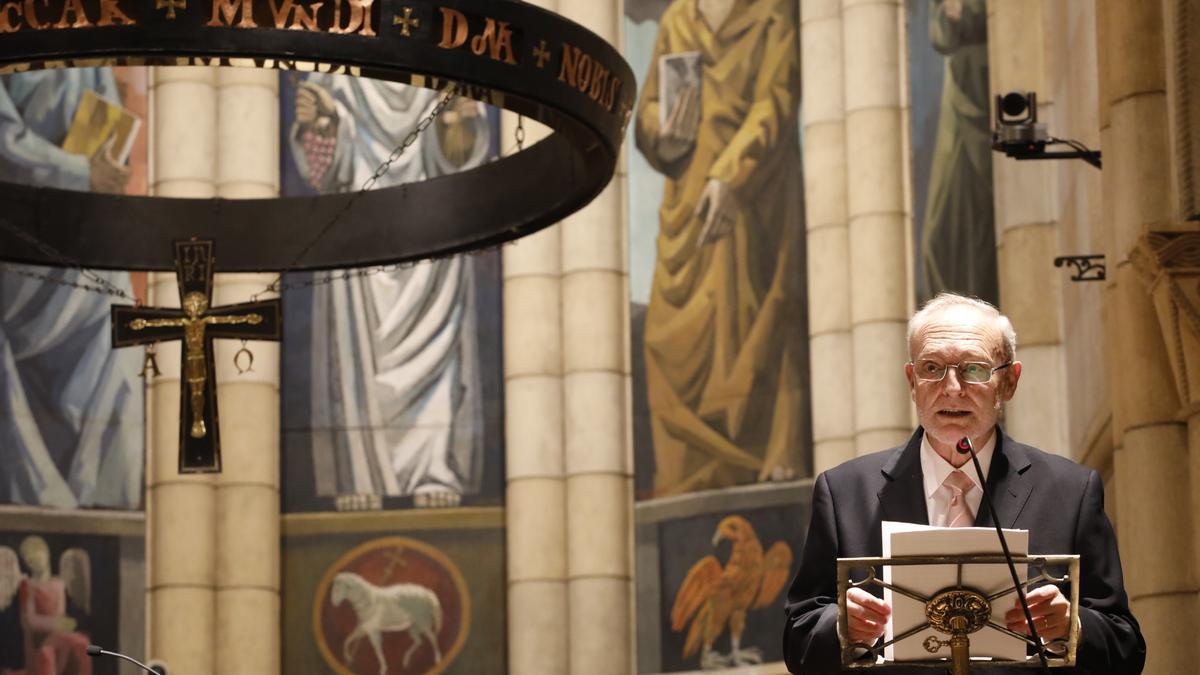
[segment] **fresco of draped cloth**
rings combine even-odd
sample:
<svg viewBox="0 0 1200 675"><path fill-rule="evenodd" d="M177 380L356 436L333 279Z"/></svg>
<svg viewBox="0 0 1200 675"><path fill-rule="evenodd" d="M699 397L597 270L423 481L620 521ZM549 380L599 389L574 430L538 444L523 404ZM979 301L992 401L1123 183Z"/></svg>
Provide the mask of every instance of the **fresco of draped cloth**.
<svg viewBox="0 0 1200 675"><path fill-rule="evenodd" d="M801 190L801 164L797 134L800 85L796 6L791 0L739 0L714 31L700 14L695 0L675 0L662 15L655 49L637 112L636 143L651 165L666 176L661 207L657 254L645 325L646 376L656 467L654 492L658 496L794 476L798 464L805 403L800 369L805 336L796 334L797 314L803 317L803 260L798 259L797 239L804 236ZM700 53L700 120L693 151L673 161L657 150L660 130L659 57L689 52ZM700 243L702 220L694 213L710 177L731 186L737 207L731 230L713 243Z"/></svg>
<svg viewBox="0 0 1200 675"><path fill-rule="evenodd" d="M62 508L96 507L134 509L141 501L144 454L143 385L138 376L142 355L134 350L112 350L109 342L111 298L70 286L86 281L78 269L34 269L60 283L52 283L10 272L0 272L0 502ZM27 72L0 77L0 180L70 190L91 190L94 176L89 158L62 150L78 106L88 91L114 102L121 102L119 84L111 68L76 68ZM103 271L96 273L132 296L133 286L129 272Z"/></svg>

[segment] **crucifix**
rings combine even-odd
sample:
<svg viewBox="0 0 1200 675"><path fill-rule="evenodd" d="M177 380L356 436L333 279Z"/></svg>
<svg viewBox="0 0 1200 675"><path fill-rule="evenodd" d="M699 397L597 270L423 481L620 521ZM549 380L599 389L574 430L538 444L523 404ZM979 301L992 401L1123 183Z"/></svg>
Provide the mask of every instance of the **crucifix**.
<svg viewBox="0 0 1200 675"><path fill-rule="evenodd" d="M220 472L221 468L213 347L213 339L279 340L281 328L281 303L277 298L211 308L213 277L213 241L193 240L175 242L175 264L181 304L181 309L119 305L112 306L112 343L114 348L172 340L183 340L181 379L181 406L179 460L179 473Z"/></svg>

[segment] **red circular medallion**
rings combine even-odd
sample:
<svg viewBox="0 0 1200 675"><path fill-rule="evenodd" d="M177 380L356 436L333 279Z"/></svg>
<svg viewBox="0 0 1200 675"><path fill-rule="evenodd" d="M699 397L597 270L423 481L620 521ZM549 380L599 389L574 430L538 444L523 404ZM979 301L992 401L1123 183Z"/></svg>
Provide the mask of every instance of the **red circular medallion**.
<svg viewBox="0 0 1200 675"><path fill-rule="evenodd" d="M387 673L424 674L440 673L455 659L465 643L470 619L469 598L462 574L443 552L425 543L400 536L371 540L349 551L327 570L318 587L314 602L313 628L319 651L334 671L343 675Z"/></svg>

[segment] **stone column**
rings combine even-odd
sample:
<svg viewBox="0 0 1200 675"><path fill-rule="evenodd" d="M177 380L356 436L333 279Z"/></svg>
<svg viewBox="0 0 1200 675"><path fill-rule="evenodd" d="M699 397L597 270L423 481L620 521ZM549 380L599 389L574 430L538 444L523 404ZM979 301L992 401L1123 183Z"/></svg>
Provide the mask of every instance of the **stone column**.
<svg viewBox="0 0 1200 675"><path fill-rule="evenodd" d="M1002 276L1001 283L1005 311L1023 315L1016 319L1019 342L1018 358L1025 360L1025 346L1051 345L1045 333L1035 334L1025 327L1027 310L1012 306L1019 296L1027 298L1055 295L1061 336L1059 381L1064 408L1052 422L1062 427L1067 449L1055 450L1049 438L1038 438L1040 428L1030 428L1029 399L1038 398L1043 383L1026 370L1014 405L1009 406L1010 428L1015 424L1045 449L1058 451L1101 471L1110 480L1112 473L1111 403L1109 393L1110 370L1105 364L1103 310L1104 283L1070 282L1073 269L1051 269L1049 262L1054 255L1103 253L1107 236L1102 227L1102 172L1080 160L1044 162L1053 165L1053 216L1057 221L1057 250L1043 250L1031 258L1030 269L1011 271L1011 260L1019 255L1006 253L1020 247L1005 244L1001 252L1001 275L1032 274L1040 278L1048 274L1061 293L1053 294L1045 280L1013 290L1010 284L1021 280ZM1039 103L1046 99L1038 114L1052 134L1078 140L1092 148L1102 148L1099 125L1095 2L1081 3L1038 3L1042 16L1041 27L1030 30L1044 33L1042 77L1021 83L1015 81L997 85L1006 89L1037 87ZM997 185L998 201L996 210L1022 207L1012 201L1037 198L1030 194L1014 195ZM1008 19L1002 28L992 13L994 35L1005 35L1000 30L1015 31L1007 2L996 6ZM1000 154L993 152L994 174L1021 169L1020 165L1039 163L1007 161L1010 166L1002 167ZM1014 54L997 55L1008 66L1014 62ZM1046 367L1040 363L1035 364L1040 372ZM996 220L1005 225L1005 215Z"/></svg>
<svg viewBox="0 0 1200 675"><path fill-rule="evenodd" d="M1066 162L1020 161L992 152L993 180L1001 309L1011 319L1018 334L1018 358L1024 365L1019 392L1006 407L1005 427L1012 436L1050 452L1068 455L1068 397L1063 360L1063 332L1061 311L1062 279L1068 272L1050 264L1057 253L1090 253L1086 251L1064 251L1060 244L1057 181ZM1039 0L1015 0L988 4L988 34L998 38L989 41L990 90L996 95L1012 91L1036 91L1039 119L1045 123L1053 117L1055 93L1049 85L1046 44L1043 33L1042 4ZM1049 122L1054 133L1074 138L1074 131ZM1079 162L1086 171L1094 169Z"/></svg>
<svg viewBox="0 0 1200 675"><path fill-rule="evenodd" d="M1106 308L1114 354L1112 385L1114 416L1118 529L1121 536L1127 591L1148 643L1147 672L1190 672L1194 660L1193 627L1200 618L1197 600L1197 575L1192 562L1190 491L1179 470L1188 463L1187 427L1177 416L1181 408L1163 338L1151 299L1130 258L1146 229L1173 220L1168 134L1163 29L1163 2L1130 3L1119 0L1101 0L1098 51L1101 55L1101 85L1102 126L1107 120L1108 132L1103 132L1105 228L1108 232Z"/></svg>
<svg viewBox="0 0 1200 675"><path fill-rule="evenodd" d="M1174 378L1175 390L1183 406L1178 417L1187 421L1190 468L1191 495L1194 504L1197 498L1196 481L1200 476L1200 397L1200 300L1191 289L1200 286L1200 268L1195 264L1200 258L1200 229L1190 224L1183 227L1150 232L1140 240L1137 249L1129 256L1151 296L1166 346L1165 352ZM1175 561L1177 565L1190 566L1195 574L1200 571L1197 560ZM1200 533L1200 518L1192 517L1192 535ZM1200 547L1193 546L1193 557Z"/></svg>
<svg viewBox="0 0 1200 675"><path fill-rule="evenodd" d="M1170 316L1194 319L1200 315L1194 301L1183 308L1176 308L1187 295L1178 293L1188 287L1196 288L1197 280L1195 262L1197 249L1200 245L1200 226L1195 222L1181 222L1199 210L1200 192L1197 187L1200 182L1200 138L1194 129L1200 118L1200 102L1196 99L1200 88L1200 74L1195 67L1200 58L1194 35L1200 24L1200 0L1173 0L1164 3L1167 71L1167 92L1170 111L1170 144L1174 151L1173 159L1178 205L1173 229L1184 232L1189 245L1175 244L1179 258L1174 264L1187 269L1176 275L1177 283L1171 290L1172 303L1164 303L1158 299L1167 293L1160 291L1155 295L1160 321L1167 325ZM1190 466L1193 515L1200 509L1200 321L1180 321L1177 317L1174 322L1187 324L1179 329L1177 365L1173 363L1179 383L1181 373L1188 379L1187 395L1180 395L1186 406L1183 416L1188 419ZM1200 579L1200 544L1193 546L1194 568ZM1200 517L1193 517L1193 542L1200 542ZM1164 336L1169 342L1172 336L1168 334Z"/></svg>
<svg viewBox="0 0 1200 675"><path fill-rule="evenodd" d="M633 542L632 464L627 395L629 320L620 180L614 180L589 206L564 221L562 231L562 279L565 465L566 479L569 623L570 641L569 672L575 675L602 675L632 672L633 664ZM618 1L560 0L559 11L614 45L618 43Z"/></svg>
<svg viewBox="0 0 1200 675"><path fill-rule="evenodd" d="M566 485L564 474L561 265L561 226L555 225L503 247L504 300L503 304L506 435L506 515L508 594L508 672L536 675L560 675L568 672ZM517 115L505 112L502 117L501 148L513 146ZM525 119L526 149L549 133L540 124Z"/></svg>
<svg viewBox="0 0 1200 675"><path fill-rule="evenodd" d="M847 207L845 111L841 0L821 0L801 3L801 29L805 187L808 262L808 299L813 412L814 474L821 472L855 456L855 438L849 242Z"/></svg>
<svg viewBox="0 0 1200 675"><path fill-rule="evenodd" d="M280 342L253 341L246 344L253 354L253 370L239 374L233 360L242 343L224 340L215 342L216 373L223 461L223 470L216 480L216 672L229 675L278 673L280 668L280 504L279 485L280 427L279 388ZM279 195L279 127L278 72L271 70L226 67L217 70L217 196L225 198L267 198ZM275 274L225 274L215 277L214 304L221 305L279 296L263 294L263 289L275 278ZM221 258L221 241L216 241L215 256Z"/></svg>
<svg viewBox="0 0 1200 675"><path fill-rule="evenodd" d="M210 475L179 475L178 470L181 346L179 340L157 346L157 361L162 373L149 384L147 424L147 657L164 661L172 674L203 675L216 672L215 561L217 541L216 506L216 479ZM153 68L151 91L151 192L160 197L211 197L216 195L217 100L214 68ZM180 307L174 273L156 273L150 278L150 300L153 305Z"/></svg>
<svg viewBox="0 0 1200 675"><path fill-rule="evenodd" d="M909 395L901 366L909 359L905 345L910 271L901 252L906 250L904 172L908 170L902 150L903 140L900 48L900 3L896 0L842 0L846 155L847 177L855 446L859 455L902 443L912 431ZM810 258L817 260L822 256L814 251Z"/></svg>

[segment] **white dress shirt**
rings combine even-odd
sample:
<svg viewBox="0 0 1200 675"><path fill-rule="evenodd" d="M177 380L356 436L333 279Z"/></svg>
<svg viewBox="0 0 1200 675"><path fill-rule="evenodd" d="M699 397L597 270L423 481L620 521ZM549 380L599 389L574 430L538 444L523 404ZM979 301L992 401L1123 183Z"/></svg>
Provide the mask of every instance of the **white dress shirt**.
<svg viewBox="0 0 1200 675"><path fill-rule="evenodd" d="M947 476L956 469L934 450L927 437L923 435L921 446L921 462L925 495L930 525L942 527L946 526L950 497L947 490L940 489ZM982 479L977 473L970 458L960 469L977 485L963 496L977 520L983 496L981 485L987 478L998 432L994 432L982 448L976 448L976 454L983 472ZM1062 651L1049 646L1048 651L1061 655Z"/></svg>
<svg viewBox="0 0 1200 675"><path fill-rule="evenodd" d="M956 468L940 456L932 446L927 435L922 435L920 455L925 497L930 526L946 526L950 500L949 490L942 489L943 482ZM975 488L968 491L965 495L966 502L977 519L983 495L981 486L987 477L998 433L994 431L982 448L977 448L976 453L984 475L979 477L968 454L966 463L959 468L976 484Z"/></svg>

